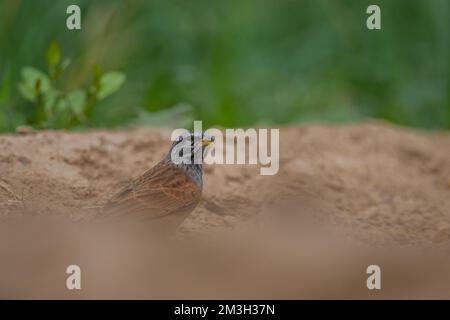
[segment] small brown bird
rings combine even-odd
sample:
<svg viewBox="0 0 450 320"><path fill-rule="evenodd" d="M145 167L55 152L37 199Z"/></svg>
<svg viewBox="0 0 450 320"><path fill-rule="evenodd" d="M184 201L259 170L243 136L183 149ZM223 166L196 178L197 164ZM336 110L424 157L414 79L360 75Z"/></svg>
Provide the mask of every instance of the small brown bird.
<svg viewBox="0 0 450 320"><path fill-rule="evenodd" d="M198 204L200 200L203 186L202 171L202 161L208 150L207 146L213 143L214 138L202 133L191 133L179 137L174 141L167 155L158 163L113 197L103 208L100 217L117 222L125 221L134 222L140 222L151 221L150 225L159 231L165 233L175 230Z"/></svg>

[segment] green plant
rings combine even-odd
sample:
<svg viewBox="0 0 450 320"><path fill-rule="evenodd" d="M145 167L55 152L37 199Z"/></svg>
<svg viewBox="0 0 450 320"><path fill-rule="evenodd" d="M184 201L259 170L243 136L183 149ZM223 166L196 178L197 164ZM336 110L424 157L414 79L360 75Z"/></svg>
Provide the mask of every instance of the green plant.
<svg viewBox="0 0 450 320"><path fill-rule="evenodd" d="M118 90L123 84L126 78L125 74L115 71L103 73L98 65L94 65L92 69L92 79L86 88L80 88L67 92L59 88L57 80L60 79L66 69L70 64L70 59L61 60L61 53L57 41L52 41L47 49L46 58L48 67L47 74L33 67L27 66L21 69L22 80L18 85L19 92L23 98L29 101L33 104L33 111L27 120L27 124L39 128L71 128L81 124L87 125L89 116L97 103L106 98Z"/></svg>

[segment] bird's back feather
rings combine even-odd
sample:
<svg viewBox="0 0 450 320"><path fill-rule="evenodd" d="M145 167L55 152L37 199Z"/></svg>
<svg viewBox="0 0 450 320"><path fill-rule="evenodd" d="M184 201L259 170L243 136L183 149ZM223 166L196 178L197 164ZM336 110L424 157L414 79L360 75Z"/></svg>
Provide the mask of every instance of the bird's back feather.
<svg viewBox="0 0 450 320"><path fill-rule="evenodd" d="M117 194L104 206L101 214L102 218L115 219L150 220L159 219L170 215L185 216L191 212L199 202L201 194L201 190L187 175L182 169L169 164L164 161L162 161L146 172Z"/></svg>

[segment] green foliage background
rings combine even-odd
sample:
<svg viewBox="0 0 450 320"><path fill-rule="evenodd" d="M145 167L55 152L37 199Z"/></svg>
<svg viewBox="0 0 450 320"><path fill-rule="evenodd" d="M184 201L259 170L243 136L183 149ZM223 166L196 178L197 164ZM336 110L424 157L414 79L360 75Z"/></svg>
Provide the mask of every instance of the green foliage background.
<svg viewBox="0 0 450 320"><path fill-rule="evenodd" d="M86 122L71 122L61 127L114 127L132 124L185 126L193 119L203 120L205 125L240 126L302 123L309 121L354 121L370 117L381 118L404 125L427 128L450 128L449 80L449 0L443 0L295 0L229 0L225 1L203 0L108 1L0 0L0 131L12 131L21 124L35 125L32 119L34 104L22 97L18 89L22 70L27 65L46 71L46 51L53 39L59 44L62 58L71 58L71 63L58 81L61 92L66 95L92 81L92 67L97 64L104 70L117 70L127 75L124 85L111 96L96 103ZM66 7L77 3L82 9L82 31L69 31L66 27ZM382 9L382 31L369 31L366 27L366 7L377 3Z"/></svg>

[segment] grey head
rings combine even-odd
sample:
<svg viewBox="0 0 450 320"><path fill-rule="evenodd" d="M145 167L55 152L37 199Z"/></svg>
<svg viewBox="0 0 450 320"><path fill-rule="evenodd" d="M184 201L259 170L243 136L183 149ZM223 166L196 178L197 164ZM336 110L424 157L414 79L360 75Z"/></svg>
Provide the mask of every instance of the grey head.
<svg viewBox="0 0 450 320"><path fill-rule="evenodd" d="M208 135L203 132L189 132L178 137L174 141L164 160L171 165L176 167L182 170L198 185L201 190L202 187L202 165L204 158L209 150L208 146L214 142L214 137Z"/></svg>

